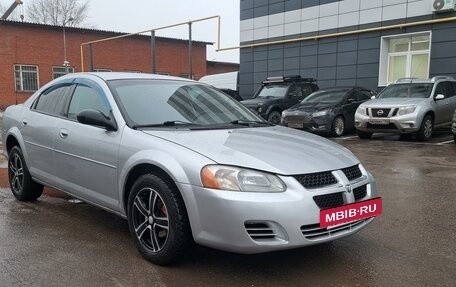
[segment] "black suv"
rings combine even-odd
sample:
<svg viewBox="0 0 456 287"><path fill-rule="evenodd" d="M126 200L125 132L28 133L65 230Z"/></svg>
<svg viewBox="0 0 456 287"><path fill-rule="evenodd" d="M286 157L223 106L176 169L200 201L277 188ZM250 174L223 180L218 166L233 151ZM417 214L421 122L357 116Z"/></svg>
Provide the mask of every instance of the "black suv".
<svg viewBox="0 0 456 287"><path fill-rule="evenodd" d="M313 92L319 89L317 85L314 83L315 79L307 78L302 78L299 76L268 77L266 80L262 82L262 86L258 89L253 98L246 100L240 102L257 113L265 119L274 124L279 124L281 119L281 112L298 103Z"/></svg>

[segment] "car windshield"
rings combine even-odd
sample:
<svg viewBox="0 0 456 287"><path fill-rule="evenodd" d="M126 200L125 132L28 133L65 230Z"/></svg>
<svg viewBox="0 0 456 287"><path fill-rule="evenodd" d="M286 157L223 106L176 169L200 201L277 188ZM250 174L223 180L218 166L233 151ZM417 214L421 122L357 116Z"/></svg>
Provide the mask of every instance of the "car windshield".
<svg viewBox="0 0 456 287"><path fill-rule="evenodd" d="M348 90L333 90L331 91L318 91L313 93L303 100L301 103L339 103L343 99L346 94Z"/></svg>
<svg viewBox="0 0 456 287"><path fill-rule="evenodd" d="M204 84L182 81L170 80L136 79L134 80L115 80L109 81L109 86L120 102L122 109L133 125L175 125L176 123L180 125L190 124L199 125L205 125L224 124L234 122L251 122L262 121L261 119L235 100L228 96Z"/></svg>
<svg viewBox="0 0 456 287"><path fill-rule="evenodd" d="M268 86L263 86L261 90L256 97L257 98L279 98L284 97L287 91L288 87L289 86L283 85L266 85Z"/></svg>
<svg viewBox="0 0 456 287"><path fill-rule="evenodd" d="M426 98L430 96L433 87L433 83L410 83L406 84L394 84L389 86L382 91L376 98Z"/></svg>

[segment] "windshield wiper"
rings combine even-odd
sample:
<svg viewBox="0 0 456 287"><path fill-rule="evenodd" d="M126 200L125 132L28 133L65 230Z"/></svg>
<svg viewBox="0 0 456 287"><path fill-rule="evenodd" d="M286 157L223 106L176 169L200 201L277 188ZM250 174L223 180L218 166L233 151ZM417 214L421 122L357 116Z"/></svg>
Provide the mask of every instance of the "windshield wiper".
<svg viewBox="0 0 456 287"><path fill-rule="evenodd" d="M175 121L166 121L162 123L156 124L147 124L133 125L132 128L135 129L145 128L152 127L166 127L180 125L185 126L196 125L190 122L186 122L178 120L173 120Z"/></svg>
<svg viewBox="0 0 456 287"><path fill-rule="evenodd" d="M240 120L235 120L230 122L230 123L236 125L240 125L251 126L253 124L257 124L270 126L274 126L274 124L264 121L258 121Z"/></svg>

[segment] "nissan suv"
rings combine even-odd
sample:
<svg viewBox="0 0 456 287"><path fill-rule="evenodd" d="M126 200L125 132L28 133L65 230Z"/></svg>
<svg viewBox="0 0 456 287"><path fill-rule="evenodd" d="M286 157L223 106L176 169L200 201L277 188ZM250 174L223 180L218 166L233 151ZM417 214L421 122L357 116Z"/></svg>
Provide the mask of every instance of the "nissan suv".
<svg viewBox="0 0 456 287"><path fill-rule="evenodd" d="M380 132L397 133L402 135L407 134L416 134L418 139L424 141L430 139L434 128L451 125L453 113L456 108L456 79L446 76L437 76L430 79L424 79L408 78L400 79L386 87L375 99L366 102L359 106L355 115L355 125L359 137L363 139L367 139L371 137L373 133Z"/></svg>
<svg viewBox="0 0 456 287"><path fill-rule="evenodd" d="M252 99L241 101L241 103L258 114L265 119L274 124L280 124L281 116L281 112L297 104L313 92L318 90L318 86L314 83L315 79L307 78L302 78L298 74L297 76L273 77L269 77L263 82L261 87L257 91Z"/></svg>

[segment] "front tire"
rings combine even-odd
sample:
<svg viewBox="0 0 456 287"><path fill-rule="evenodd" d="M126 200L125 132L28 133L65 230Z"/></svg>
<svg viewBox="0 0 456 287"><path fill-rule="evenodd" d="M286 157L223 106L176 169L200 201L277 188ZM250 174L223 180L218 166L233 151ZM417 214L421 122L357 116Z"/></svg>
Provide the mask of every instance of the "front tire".
<svg viewBox="0 0 456 287"><path fill-rule="evenodd" d="M272 111L268 116L268 122L269 122L276 125L280 124L281 117L281 113L278 111Z"/></svg>
<svg viewBox="0 0 456 287"><path fill-rule="evenodd" d="M331 135L334 137L339 137L345 134L346 126L345 127L345 122L342 116L337 116L333 121L331 127Z"/></svg>
<svg viewBox="0 0 456 287"><path fill-rule="evenodd" d="M421 141L427 141L432 137L433 127L433 120L431 116L430 115L426 115L422 121L420 129L417 134L417 138Z"/></svg>
<svg viewBox="0 0 456 287"><path fill-rule="evenodd" d="M129 228L135 244L142 256L154 264L165 265L173 263L177 261L189 250L193 240L191 236L191 231L185 206L179 192L173 184L153 174L147 174L138 178L133 186L128 198L128 218Z"/></svg>
<svg viewBox="0 0 456 287"><path fill-rule="evenodd" d="M23 155L21 150L18 146L14 146L11 150L8 156L8 176L11 190L16 199L20 201L33 201L40 197L43 191L43 185L37 183L32 179L28 169Z"/></svg>
<svg viewBox="0 0 456 287"><path fill-rule="evenodd" d="M360 139L370 139L372 137L372 133L368 132L360 131L362 130L357 130L357 134Z"/></svg>

